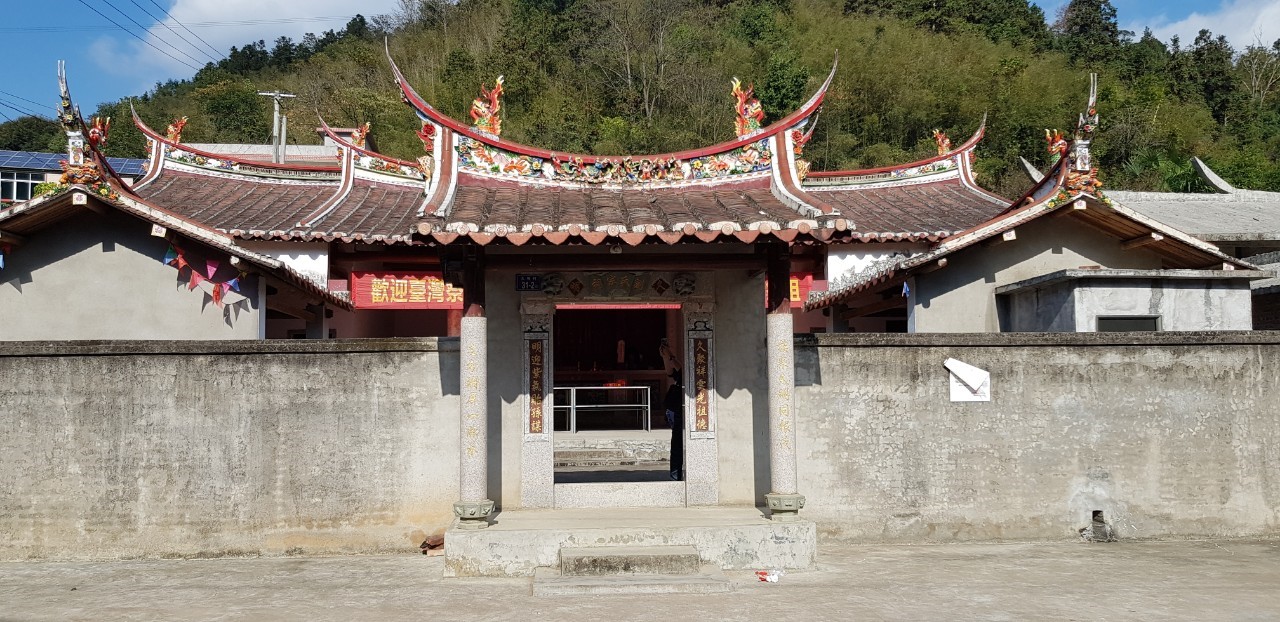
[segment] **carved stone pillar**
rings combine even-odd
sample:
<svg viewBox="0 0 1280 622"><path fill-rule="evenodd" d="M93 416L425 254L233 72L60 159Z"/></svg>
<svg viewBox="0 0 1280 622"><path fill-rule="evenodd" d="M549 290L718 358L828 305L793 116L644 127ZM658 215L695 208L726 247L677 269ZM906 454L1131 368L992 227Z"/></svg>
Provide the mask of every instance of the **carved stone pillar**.
<svg viewBox="0 0 1280 622"><path fill-rule="evenodd" d="M460 395L461 435L460 450L460 501L454 504L455 515L459 518L458 527L465 529L480 529L488 526L488 517L494 509L494 502L487 498L488 429L487 362L487 321L484 308L484 281L482 255L467 256L464 265L464 316L461 320Z"/></svg>
<svg viewBox="0 0 1280 622"><path fill-rule="evenodd" d="M523 343L523 380L526 397L522 427L521 470L521 507L526 508L554 508L554 451L553 336L554 305L550 303L524 303L521 308Z"/></svg>
<svg viewBox="0 0 1280 622"><path fill-rule="evenodd" d="M716 417L713 303L688 303L683 306L686 325L684 383L686 390L686 401L684 417L685 443L684 473L686 482L686 505L717 505L719 488L718 465L718 446L716 436Z"/></svg>
<svg viewBox="0 0 1280 622"><path fill-rule="evenodd" d="M768 281L768 313L766 319L766 349L769 399L770 457L770 472L771 492L765 496L771 518L782 521L795 520L800 509L804 507L805 497L798 493L796 440L794 410L794 357L793 320L791 314L789 260L786 247L775 246L768 249L767 277Z"/></svg>

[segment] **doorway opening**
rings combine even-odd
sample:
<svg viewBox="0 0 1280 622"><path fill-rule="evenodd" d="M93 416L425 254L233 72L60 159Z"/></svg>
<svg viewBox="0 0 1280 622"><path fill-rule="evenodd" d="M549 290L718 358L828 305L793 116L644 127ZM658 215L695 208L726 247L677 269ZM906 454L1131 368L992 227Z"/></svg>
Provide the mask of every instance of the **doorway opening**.
<svg viewBox="0 0 1280 622"><path fill-rule="evenodd" d="M682 350L682 316L679 304L558 305L554 317L554 368L553 377L554 405L555 483L577 483L671 481L670 457L672 434L664 400L674 383L659 347L665 340L677 357Z"/></svg>

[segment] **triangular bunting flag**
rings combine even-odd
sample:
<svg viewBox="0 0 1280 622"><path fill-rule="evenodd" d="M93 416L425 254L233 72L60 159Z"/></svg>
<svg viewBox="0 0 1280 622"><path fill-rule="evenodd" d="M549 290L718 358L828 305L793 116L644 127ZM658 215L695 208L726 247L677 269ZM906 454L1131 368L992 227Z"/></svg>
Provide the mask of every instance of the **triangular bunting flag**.
<svg viewBox="0 0 1280 622"><path fill-rule="evenodd" d="M188 282L189 291L194 289L204 280L203 276L199 274L199 272L192 270L190 275L189 284Z"/></svg>
<svg viewBox="0 0 1280 622"><path fill-rule="evenodd" d="M183 268L190 267L184 256L182 252L177 250L177 256L175 266L180 272Z"/></svg>
<svg viewBox="0 0 1280 622"><path fill-rule="evenodd" d="M222 300L223 288L217 285L216 283L211 293L212 300L218 307L222 307Z"/></svg>
<svg viewBox="0 0 1280 622"><path fill-rule="evenodd" d="M240 278L236 277L231 279L224 284L226 287L234 290L238 293L240 290L240 283L239 285Z"/></svg>
<svg viewBox="0 0 1280 622"><path fill-rule="evenodd" d="M167 250L163 259L163 263L167 265L175 265L177 261L179 256L177 252L174 247L170 245Z"/></svg>
<svg viewBox="0 0 1280 622"><path fill-rule="evenodd" d="M209 279L212 279L215 275L217 271L220 264L217 260L211 259L206 261L206 274Z"/></svg>

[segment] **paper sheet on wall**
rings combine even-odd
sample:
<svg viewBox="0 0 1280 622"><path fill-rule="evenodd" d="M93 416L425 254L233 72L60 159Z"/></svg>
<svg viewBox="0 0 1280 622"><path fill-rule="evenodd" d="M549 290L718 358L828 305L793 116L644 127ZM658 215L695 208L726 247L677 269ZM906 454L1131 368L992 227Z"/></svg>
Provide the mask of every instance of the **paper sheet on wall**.
<svg viewBox="0 0 1280 622"><path fill-rule="evenodd" d="M984 402L990 401L991 389L990 372L950 358L943 362L948 371L950 387L950 401L957 402L979 401Z"/></svg>

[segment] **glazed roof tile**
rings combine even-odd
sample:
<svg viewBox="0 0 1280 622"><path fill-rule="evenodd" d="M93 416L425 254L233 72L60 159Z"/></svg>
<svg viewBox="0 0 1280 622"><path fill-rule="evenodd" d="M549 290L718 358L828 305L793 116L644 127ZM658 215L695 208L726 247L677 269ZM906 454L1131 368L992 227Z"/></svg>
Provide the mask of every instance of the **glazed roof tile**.
<svg viewBox="0 0 1280 622"><path fill-rule="evenodd" d="M676 188L623 189L594 186L568 187L561 185L538 185L479 178L461 175L446 226L450 223L471 223L483 231L503 226L516 230L526 230L537 224L552 230L566 230L571 226L590 231L605 231L613 228L618 231L675 231L690 223L700 226L733 224L735 229L741 230L766 222L779 229L802 216L773 195L767 179L755 182L689 186Z"/></svg>
<svg viewBox="0 0 1280 622"><path fill-rule="evenodd" d="M424 198L423 187L372 183L365 181L356 181L351 190L332 212L311 228L312 232L321 232L345 238L360 236L367 239L381 237L394 238L398 236L408 236L420 220L416 213Z"/></svg>
<svg viewBox="0 0 1280 622"><path fill-rule="evenodd" d="M977 192L961 183L959 179L911 185L829 190L808 186L805 190L826 201L855 223L860 234L876 234L880 237L922 233L947 235L964 230L993 218L1007 208L1007 202L1001 202L988 195Z"/></svg>
<svg viewBox="0 0 1280 622"><path fill-rule="evenodd" d="M277 183L241 178L226 178L174 171L167 171L152 183L133 189L138 196L159 207L220 230L267 231L288 231L296 228L298 222L334 195L337 188L336 184Z"/></svg>

